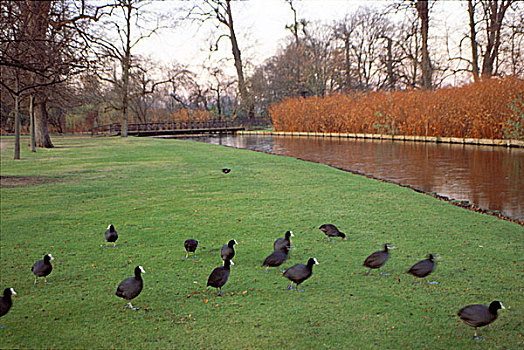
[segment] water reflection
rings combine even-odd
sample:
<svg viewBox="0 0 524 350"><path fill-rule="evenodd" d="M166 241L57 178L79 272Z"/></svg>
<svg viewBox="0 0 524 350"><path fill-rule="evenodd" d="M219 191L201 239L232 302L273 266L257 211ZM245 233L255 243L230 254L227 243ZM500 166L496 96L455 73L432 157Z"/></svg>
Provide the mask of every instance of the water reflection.
<svg viewBox="0 0 524 350"><path fill-rule="evenodd" d="M240 148L255 150L306 159L357 171L404 184L429 192L435 192L441 195L460 200L467 200L483 208L500 211L509 216L524 220L524 149L499 147L390 141L337 138L318 138L248 135L201 138L197 140Z"/></svg>

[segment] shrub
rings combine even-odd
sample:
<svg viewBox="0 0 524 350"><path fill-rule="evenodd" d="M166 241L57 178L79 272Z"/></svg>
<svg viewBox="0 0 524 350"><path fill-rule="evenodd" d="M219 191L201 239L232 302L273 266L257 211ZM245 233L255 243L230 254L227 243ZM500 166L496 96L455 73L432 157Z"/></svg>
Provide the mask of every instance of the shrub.
<svg viewBox="0 0 524 350"><path fill-rule="evenodd" d="M288 99L270 106L270 112L276 131L342 132L355 133L375 133L403 135L461 137L486 138L522 138L524 133L524 124L522 94L524 90L524 81L511 77L503 79L493 78L459 87L445 88L433 91L417 90L362 92L349 95L337 94L324 97L298 98Z"/></svg>

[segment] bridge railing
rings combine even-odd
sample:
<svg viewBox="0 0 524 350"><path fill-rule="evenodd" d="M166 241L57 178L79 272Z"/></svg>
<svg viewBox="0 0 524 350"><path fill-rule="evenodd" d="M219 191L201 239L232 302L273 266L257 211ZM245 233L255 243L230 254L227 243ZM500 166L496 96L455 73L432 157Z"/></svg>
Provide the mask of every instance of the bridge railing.
<svg viewBox="0 0 524 350"><path fill-rule="evenodd" d="M243 128L250 129L254 128L267 127L271 125L271 121L266 118L253 118L255 119L239 120L235 120L213 119L205 121L177 121L157 122L135 123L128 123L128 132L134 133L145 132L185 130L201 130L205 132L207 130L216 130L232 128ZM121 131L121 123L113 123L111 124L102 125L92 128L90 131L93 136L98 135L118 135Z"/></svg>

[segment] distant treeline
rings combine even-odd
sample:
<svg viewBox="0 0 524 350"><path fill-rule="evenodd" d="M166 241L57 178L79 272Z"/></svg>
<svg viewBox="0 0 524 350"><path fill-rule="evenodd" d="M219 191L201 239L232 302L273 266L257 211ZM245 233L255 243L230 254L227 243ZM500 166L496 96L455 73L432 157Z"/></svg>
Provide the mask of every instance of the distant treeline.
<svg viewBox="0 0 524 350"><path fill-rule="evenodd" d="M511 77L489 79L469 84L461 87L445 88L432 91L421 90L383 91L346 94L336 94L323 97L293 98L271 105L270 112L276 131L336 132L345 133L367 133L424 136L470 137L474 138L509 139L524 139L524 80Z"/></svg>

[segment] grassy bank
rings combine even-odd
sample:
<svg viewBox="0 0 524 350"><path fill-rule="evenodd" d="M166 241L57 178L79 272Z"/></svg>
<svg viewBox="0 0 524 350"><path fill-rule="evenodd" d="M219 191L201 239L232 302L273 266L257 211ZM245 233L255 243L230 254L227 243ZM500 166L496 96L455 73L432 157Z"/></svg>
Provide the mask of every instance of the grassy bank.
<svg viewBox="0 0 524 350"><path fill-rule="evenodd" d="M2 139L1 237L0 288L12 287L19 293L10 312L0 319L0 346L4 348L98 348L123 347L244 349L249 348L375 348L384 344L389 348L451 348L455 347L522 348L524 228L515 224L467 211L410 190L347 173L323 165L254 152L178 140L99 138L54 138L56 148L31 154L24 143L21 161L13 161L11 139ZM291 229L295 234L293 250L285 268L314 256L321 264L314 267L313 276L303 284L304 293L285 290L288 281L275 269L266 275L260 265L272 249L273 241ZM472 341L473 329L459 322L456 312L465 304L489 302L498 298L509 309L499 311L499 320L479 331L485 342ZM205 287L208 275L221 261L217 249L231 238L240 242L223 298ZM140 311L123 310L125 301L113 295L120 280L132 275L135 265L142 265L146 271L143 293L132 302ZM441 282L437 285L413 284L405 270L429 253L438 253L442 257L431 279ZM384 270L389 277L365 276L364 258L387 242L397 246ZM34 287L30 267L47 252L56 257L49 285ZM348 240L329 243L318 228L322 223L333 223L348 234ZM120 234L117 248L104 248L103 231L112 222ZM198 258L184 260L183 241L189 237L199 240ZM233 168L227 176L219 172L222 167Z"/></svg>

